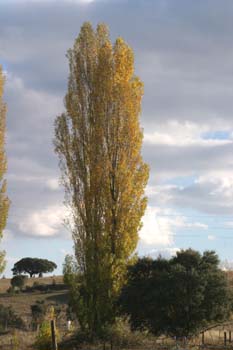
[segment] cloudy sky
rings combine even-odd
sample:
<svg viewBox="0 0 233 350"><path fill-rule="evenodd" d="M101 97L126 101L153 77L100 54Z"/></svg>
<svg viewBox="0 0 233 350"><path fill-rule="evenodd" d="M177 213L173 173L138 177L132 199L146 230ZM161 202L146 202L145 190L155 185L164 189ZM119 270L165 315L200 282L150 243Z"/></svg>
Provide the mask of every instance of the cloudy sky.
<svg viewBox="0 0 233 350"><path fill-rule="evenodd" d="M59 267L56 273L60 273L65 254L72 252L72 239L61 223L64 216L63 199L63 190L59 185L59 171L52 144L54 118L64 110L63 100L66 90L68 71L66 52L72 45L84 21L91 21L95 27L99 21L109 24L112 40L121 35L134 49L136 72L146 85L141 120L144 131L143 154L151 169L147 193L149 202L138 248L139 253L156 255L160 252L168 256L180 248L192 247L200 250L215 249L222 259L233 260L233 252L231 246L233 242L233 89L233 0L102 0L0 0L0 62L6 73L5 100L8 106L7 122L8 192L12 203L7 228L1 245L7 252L7 276L15 261L26 256L44 257L56 261Z"/></svg>

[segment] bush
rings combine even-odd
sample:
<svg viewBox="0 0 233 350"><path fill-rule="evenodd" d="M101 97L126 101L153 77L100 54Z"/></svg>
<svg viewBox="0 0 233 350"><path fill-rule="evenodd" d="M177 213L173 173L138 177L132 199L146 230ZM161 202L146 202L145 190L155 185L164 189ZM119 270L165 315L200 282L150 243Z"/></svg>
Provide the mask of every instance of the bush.
<svg viewBox="0 0 233 350"><path fill-rule="evenodd" d="M137 263L129 267L127 282L122 291L119 302L123 313L128 316L131 326L133 330L149 330L156 336L164 334L164 335L181 337L194 335L209 324L220 322L228 318L232 309L232 292L228 289L227 281L223 272L218 267L219 261L215 252L211 251L207 251L202 254L190 249L176 252L176 256L168 260L160 258L154 260L147 258L139 259Z"/></svg>
<svg viewBox="0 0 233 350"><path fill-rule="evenodd" d="M63 284L41 284L36 281L37 282L34 282L33 286L26 286L25 291L26 292L30 293L35 292L45 292L45 293L53 291L59 291L66 290L67 288L67 286Z"/></svg>
<svg viewBox="0 0 233 350"><path fill-rule="evenodd" d="M108 341L112 341L114 345L115 344L116 344L121 347L135 347L140 346L145 342L143 341L148 340L148 332L136 331L132 331L129 323L128 320L123 320L125 319L118 318L115 323L114 325L110 326L110 328L106 330L106 340Z"/></svg>
<svg viewBox="0 0 233 350"><path fill-rule="evenodd" d="M37 336L35 344L34 344L37 350L52 350L52 339L51 330L50 321L44 321L41 325L40 327L38 336ZM56 334L58 340L59 336L58 332L56 329Z"/></svg>
<svg viewBox="0 0 233 350"><path fill-rule="evenodd" d="M31 305L31 310L33 322L33 323L36 327L38 324L43 322L46 314L47 308L46 303L45 305L44 301L36 301L36 304Z"/></svg>
<svg viewBox="0 0 233 350"><path fill-rule="evenodd" d="M48 321L44 321L41 325L39 331L39 333L36 339L35 345L36 349L41 350L47 349L48 350L52 349L51 344L51 331L50 324Z"/></svg>
<svg viewBox="0 0 233 350"><path fill-rule="evenodd" d="M7 289L7 293L12 294L16 293L15 292L14 288L11 286Z"/></svg>
<svg viewBox="0 0 233 350"><path fill-rule="evenodd" d="M20 345L20 341L15 331L14 332L12 335L11 340L12 350L18 350Z"/></svg>
<svg viewBox="0 0 233 350"><path fill-rule="evenodd" d="M11 285L14 289L17 288L20 290L24 287L26 279L27 279L27 276L23 275L18 275L14 276L11 280Z"/></svg>
<svg viewBox="0 0 233 350"><path fill-rule="evenodd" d="M25 325L23 321L20 317L16 315L11 307L6 307L0 304L0 328L3 330L7 328L12 328L25 329Z"/></svg>

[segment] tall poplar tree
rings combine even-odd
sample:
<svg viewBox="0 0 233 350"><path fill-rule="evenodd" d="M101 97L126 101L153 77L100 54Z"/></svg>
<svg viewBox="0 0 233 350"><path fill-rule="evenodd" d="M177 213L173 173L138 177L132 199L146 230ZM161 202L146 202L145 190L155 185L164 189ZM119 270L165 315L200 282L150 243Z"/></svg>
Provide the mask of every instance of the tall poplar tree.
<svg viewBox="0 0 233 350"><path fill-rule="evenodd" d="M70 71L68 83L68 89L65 99L66 112L57 117L55 124L55 150L59 157L61 171L66 194L66 202L71 210L72 215L70 219L75 249L75 255L80 276L78 289L74 288L76 292L77 312L82 327L87 329L93 335L101 333L107 324L114 322L114 302L124 281L127 264L135 251L138 241L138 233L146 206L144 191L148 178L148 166L142 161L141 150L143 135L139 122L143 85L139 78L134 75L134 57L132 49L119 37L112 46L106 25L100 24L95 32L90 23L84 23L72 49L68 50L69 67Z"/></svg>
<svg viewBox="0 0 233 350"><path fill-rule="evenodd" d="M6 160L5 147L5 139L6 117L6 106L3 100L4 77L1 66L0 67L0 238L2 238L3 232L6 225L9 207L9 200L6 194L6 181L4 177L6 170L7 164ZM5 259L4 261L5 253L2 251L0 251L0 273L2 273L5 267Z"/></svg>

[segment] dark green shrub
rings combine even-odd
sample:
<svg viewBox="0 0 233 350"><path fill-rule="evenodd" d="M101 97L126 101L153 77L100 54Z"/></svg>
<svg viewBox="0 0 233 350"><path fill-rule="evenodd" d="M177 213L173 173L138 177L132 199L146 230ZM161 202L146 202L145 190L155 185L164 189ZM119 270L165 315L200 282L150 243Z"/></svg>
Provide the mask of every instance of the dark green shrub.
<svg viewBox="0 0 233 350"><path fill-rule="evenodd" d="M36 301L36 304L32 305L31 306L31 310L33 322L34 328L35 328L40 324L43 322L47 309L47 307L44 301Z"/></svg>
<svg viewBox="0 0 233 350"><path fill-rule="evenodd" d="M162 335L185 337L195 335L202 329L210 324L220 322L228 319L232 310L232 292L228 287L226 277L224 273L219 267L219 262L218 257L214 251L206 251L202 254L191 249L178 251L173 258L167 260L160 257L155 260L144 258L138 260L135 265L130 266L128 271L127 282L122 290L119 302L123 314L128 316L132 330L149 330L153 334L157 336Z"/></svg>
<svg viewBox="0 0 233 350"><path fill-rule="evenodd" d="M0 304L0 328L1 330L5 330L9 328L25 329L25 325L22 319L17 315L16 314L11 307L6 307Z"/></svg>
<svg viewBox="0 0 233 350"><path fill-rule="evenodd" d="M14 289L17 288L21 291L24 286L27 278L27 276L23 275L18 275L14 276L11 280L11 285Z"/></svg>

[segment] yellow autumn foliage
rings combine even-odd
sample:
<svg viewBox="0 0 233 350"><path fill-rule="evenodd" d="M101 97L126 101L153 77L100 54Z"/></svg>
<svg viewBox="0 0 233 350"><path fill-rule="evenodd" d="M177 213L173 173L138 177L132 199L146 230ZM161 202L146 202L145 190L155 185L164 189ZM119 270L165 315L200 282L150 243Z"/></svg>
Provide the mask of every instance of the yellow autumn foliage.
<svg viewBox="0 0 233 350"><path fill-rule="evenodd" d="M134 74L134 56L133 51L122 38L118 38L113 46L110 40L108 29L105 24L100 24L95 32L90 23L85 23L82 27L79 35L74 44L73 48L68 51L70 73L65 101L66 112L58 117L55 124L55 150L59 157L63 183L65 187L67 203L72 213L70 220L75 247L75 253L82 281L82 292L75 298L80 300L80 308L77 312L82 319L80 323L85 324L91 333L100 333L107 323L115 321L114 303L125 278L126 267L136 248L138 241L138 234L147 202L144 191L148 178L148 167L143 161L141 153L143 135L139 120L143 90L143 85L139 78Z"/></svg>
<svg viewBox="0 0 233 350"><path fill-rule="evenodd" d="M2 238L3 232L6 225L9 207L9 200L6 194L7 185L4 177L6 170L7 166L5 150L5 140L6 118L6 106L3 100L3 90L5 81L1 66L0 67L0 238ZM5 254L2 250L0 253L0 273L4 271L5 266L5 262L4 260Z"/></svg>

